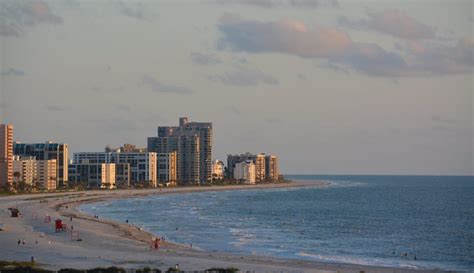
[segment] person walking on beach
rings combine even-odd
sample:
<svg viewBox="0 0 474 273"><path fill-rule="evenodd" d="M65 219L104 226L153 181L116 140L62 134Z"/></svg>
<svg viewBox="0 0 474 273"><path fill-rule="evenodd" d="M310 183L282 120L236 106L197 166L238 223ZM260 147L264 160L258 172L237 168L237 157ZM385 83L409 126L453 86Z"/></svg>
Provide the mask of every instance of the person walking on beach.
<svg viewBox="0 0 474 273"><path fill-rule="evenodd" d="M18 246L22 245L21 244L21 240L18 240Z"/></svg>

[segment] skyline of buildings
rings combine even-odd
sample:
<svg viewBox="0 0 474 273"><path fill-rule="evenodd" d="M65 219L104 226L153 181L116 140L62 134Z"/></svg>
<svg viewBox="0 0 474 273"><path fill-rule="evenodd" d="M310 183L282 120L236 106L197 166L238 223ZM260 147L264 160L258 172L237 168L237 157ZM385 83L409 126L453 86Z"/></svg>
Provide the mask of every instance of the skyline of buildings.
<svg viewBox="0 0 474 273"><path fill-rule="evenodd" d="M86 189L101 188L111 189L116 188L126 188L130 186L147 187L167 186L193 184L205 184L226 179L248 183L265 182L274 182L279 180L278 160L276 156L262 153L256 154L247 153L239 155L229 155L227 159L228 167L220 160L212 160L213 127L211 122L189 122L187 117L180 117L178 126L157 126L157 137L147 137L147 148L141 148L128 143L116 148L107 145L103 152L76 152L70 161L68 144L49 141L42 143L22 143L13 139L13 125L2 125L1 150L2 154L0 171L2 175L0 185L9 184L13 186L22 182L34 189L54 190L83 185ZM235 170L236 166L240 169Z"/></svg>

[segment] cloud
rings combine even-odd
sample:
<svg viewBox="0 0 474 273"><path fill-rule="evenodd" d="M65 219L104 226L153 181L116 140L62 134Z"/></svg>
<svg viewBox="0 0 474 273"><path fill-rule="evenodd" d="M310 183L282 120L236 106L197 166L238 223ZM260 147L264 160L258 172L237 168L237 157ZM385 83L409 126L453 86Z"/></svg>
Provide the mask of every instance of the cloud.
<svg viewBox="0 0 474 273"><path fill-rule="evenodd" d="M0 2L0 36L21 36L25 32L24 28L31 27L41 24L59 24L63 23L63 19L59 16L53 13L46 2L39 0L4 0Z"/></svg>
<svg viewBox="0 0 474 273"><path fill-rule="evenodd" d="M25 74L25 72L23 70L10 67L10 68L3 70L0 73L1 76L24 76Z"/></svg>
<svg viewBox="0 0 474 273"><path fill-rule="evenodd" d="M152 91L162 93L173 93L177 94L184 95L192 94L194 92L192 90L186 87L168 84L163 83L158 81L152 77L147 75L144 75L142 79L141 84L142 85L150 87Z"/></svg>
<svg viewBox="0 0 474 273"><path fill-rule="evenodd" d="M46 106L46 109L50 111L62 111L66 110L62 107L55 105L50 105Z"/></svg>
<svg viewBox="0 0 474 273"><path fill-rule="evenodd" d="M325 27L319 27L313 30L309 30L303 22L291 19L283 19L278 21L272 22L249 21L240 19L240 17L232 14L226 14L219 20L218 27L223 36L218 40L218 49L229 49L233 51L244 51L256 53L261 52L276 52L294 54L303 57L327 57L338 54L348 50L352 43L351 39L346 33L335 28Z"/></svg>
<svg viewBox="0 0 474 273"><path fill-rule="evenodd" d="M190 55L191 61L195 64L202 65L206 65L219 64L223 62L219 59L219 58L209 54L198 53L196 52L192 52Z"/></svg>
<svg viewBox="0 0 474 273"><path fill-rule="evenodd" d="M389 51L374 43L364 43L353 41L347 33L336 28L319 26L313 29L308 28L304 23L296 20L286 19L270 22L265 22L241 19L238 15L226 14L218 21L218 28L221 34L217 43L218 49L241 52L258 53L270 52L294 55L306 58L314 58L326 60L322 67L344 72L351 69L374 76L397 77L443 75L450 74L471 73L474 66L473 56L474 42L472 37L461 38L455 45L442 44L437 41L430 42L410 40L405 47L397 47L398 52Z"/></svg>
<svg viewBox="0 0 474 273"><path fill-rule="evenodd" d="M243 86L247 86L263 84L267 84L271 85L278 84L277 80L271 76L259 70L253 69L247 69L242 67L238 67L236 71L224 73L223 75L213 75L208 77L209 80L222 83L228 85Z"/></svg>
<svg viewBox="0 0 474 273"><path fill-rule="evenodd" d="M352 20L342 16L339 20L339 24L343 26L359 29L363 29L375 31L396 37L409 40L430 39L435 38L435 29L422 23L410 16L399 10L386 10L380 13L368 13L368 18L366 19Z"/></svg>
<svg viewBox="0 0 474 273"><path fill-rule="evenodd" d="M122 14L129 17L140 20L149 21L153 20L156 16L156 14L152 13L149 8L142 3L129 1L116 1L115 4L120 12Z"/></svg>
<svg viewBox="0 0 474 273"><path fill-rule="evenodd" d="M216 0L217 3L222 4L233 4L248 5L255 6L263 8L290 7L299 8L316 8L325 6L330 7L338 7L339 5L337 0Z"/></svg>

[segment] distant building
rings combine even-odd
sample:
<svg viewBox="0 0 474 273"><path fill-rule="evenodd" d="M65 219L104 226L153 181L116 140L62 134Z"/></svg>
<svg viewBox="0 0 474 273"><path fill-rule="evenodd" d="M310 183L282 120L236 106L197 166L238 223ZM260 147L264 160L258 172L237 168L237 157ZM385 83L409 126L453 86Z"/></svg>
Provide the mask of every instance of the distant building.
<svg viewBox="0 0 474 273"><path fill-rule="evenodd" d="M255 165L252 160L248 160L240 162L239 162L235 164L235 166L233 170L234 174L234 178L235 180L243 182L247 184L255 184L256 182L256 176Z"/></svg>
<svg viewBox="0 0 474 273"><path fill-rule="evenodd" d="M268 181L278 181L279 179L280 174L279 171L278 160L277 156L273 155L269 155L265 157L265 161L266 167L265 166L266 172L266 176Z"/></svg>
<svg viewBox="0 0 474 273"><path fill-rule="evenodd" d="M87 163L116 163L116 181L121 180L123 176L126 176L127 172L125 163L129 165L129 175L131 184L143 183L149 183L152 187L157 187L157 154L153 152L82 152L78 153L74 153L74 164ZM117 165L121 164L121 166Z"/></svg>
<svg viewBox="0 0 474 273"><path fill-rule="evenodd" d="M29 185L34 186L37 181L37 160L33 157L30 156L26 157L14 156L13 167L13 182L16 183L23 182Z"/></svg>
<svg viewBox="0 0 474 273"><path fill-rule="evenodd" d="M57 169L57 160L55 159L52 159L48 160L36 160L37 180L41 189L50 190L48 191L53 191L57 189L57 178L56 176L58 172Z"/></svg>
<svg viewBox="0 0 474 273"><path fill-rule="evenodd" d="M257 182L261 182L265 181L266 175L266 171L265 166L266 168L265 158L265 154L261 153L252 157L251 159L254 163L255 164L256 180Z"/></svg>
<svg viewBox="0 0 474 273"><path fill-rule="evenodd" d="M177 182L183 184L194 184L205 183L212 180L212 123L208 122L188 122L188 118L180 118L179 126L162 126L158 127L158 133L157 137L149 137L147 147L149 151L161 153L177 152Z"/></svg>
<svg viewBox="0 0 474 273"><path fill-rule="evenodd" d="M13 129L14 131L13 125L9 124L0 124L0 186L12 185L13 181Z"/></svg>
<svg viewBox="0 0 474 273"><path fill-rule="evenodd" d="M265 155L264 153L256 154L257 155L253 154L247 152L247 153L239 155L228 155L227 162L228 177L232 177L233 173L234 173L234 169L237 163L250 160L255 164L256 172L256 181L259 182L265 181L266 175L266 170Z"/></svg>
<svg viewBox="0 0 474 273"><path fill-rule="evenodd" d="M116 167L115 163L88 163L84 160L83 163L74 163L69 165L69 182L71 183L86 182L86 188L101 188L112 189L116 187Z"/></svg>
<svg viewBox="0 0 474 273"><path fill-rule="evenodd" d="M56 187L60 187L67 186L68 174L68 145L63 143L54 143L50 142L42 143L37 143L29 144L25 143L15 142L13 147L14 155L23 156L33 156L37 161L46 160L56 160L56 169L57 173L53 176L57 179L56 183Z"/></svg>
<svg viewBox="0 0 474 273"><path fill-rule="evenodd" d="M222 180L224 177L224 164L222 161L218 160L214 160L212 164L212 174L213 180Z"/></svg>
<svg viewBox="0 0 474 273"><path fill-rule="evenodd" d="M158 161L157 168L158 183L166 185L176 185L177 181L177 152L170 152L168 153L161 153L157 154Z"/></svg>

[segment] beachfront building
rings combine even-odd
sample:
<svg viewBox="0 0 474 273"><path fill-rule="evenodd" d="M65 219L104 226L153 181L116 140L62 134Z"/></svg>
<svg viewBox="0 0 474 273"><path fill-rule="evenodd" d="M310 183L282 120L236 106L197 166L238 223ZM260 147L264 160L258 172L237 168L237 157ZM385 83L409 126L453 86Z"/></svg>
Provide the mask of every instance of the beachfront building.
<svg viewBox="0 0 474 273"><path fill-rule="evenodd" d="M254 162L251 160L247 160L245 161L239 162L235 164L235 166L233 170L234 174L234 179L240 182L242 182L246 184L255 184L256 182L256 168Z"/></svg>
<svg viewBox="0 0 474 273"><path fill-rule="evenodd" d="M9 124L0 124L0 187L7 186L11 186L13 182L13 125Z"/></svg>
<svg viewBox="0 0 474 273"><path fill-rule="evenodd" d="M259 182L265 181L266 177L266 158L264 153L254 154L248 153L247 151L247 153L239 155L228 155L227 159L228 177L232 177L234 173L234 169L237 163L250 160L251 161L255 164L256 172L256 181Z"/></svg>
<svg viewBox="0 0 474 273"><path fill-rule="evenodd" d="M149 137L147 147L149 151L160 153L164 153L177 152L177 180L179 184L195 184L206 183L212 179L212 123L208 122L189 122L187 117L180 118L179 126L162 126L158 127L158 137Z"/></svg>
<svg viewBox="0 0 474 273"><path fill-rule="evenodd" d="M30 186L39 190L56 190L57 186L57 163L55 159L45 160L36 160L33 156L22 157L18 156L14 156L13 167L14 174L13 177L13 181L16 185L22 182Z"/></svg>
<svg viewBox="0 0 474 273"><path fill-rule="evenodd" d="M177 181L177 152L173 152L165 153L157 153L157 160L158 162L157 167L157 171L158 183L164 185L170 186L171 185L176 185Z"/></svg>
<svg viewBox="0 0 474 273"><path fill-rule="evenodd" d="M224 164L222 161L218 160L214 160L212 164L212 174L213 180L222 180L224 177Z"/></svg>
<svg viewBox="0 0 474 273"><path fill-rule="evenodd" d="M36 160L36 171L37 175L36 177L38 185L39 183L40 189L44 190L53 191L57 189L57 176L58 172L57 168L58 164L56 159L51 159L47 160Z"/></svg>
<svg viewBox="0 0 474 273"><path fill-rule="evenodd" d="M116 163L116 182L119 180L122 188L124 182L123 179L128 175L130 184L136 185L144 183L156 188L157 184L157 154L153 152L123 152L86 152L74 153L74 164L87 163Z"/></svg>
<svg viewBox="0 0 474 273"><path fill-rule="evenodd" d="M46 160L52 160L54 159L57 165L55 169L57 173L53 176L56 178L56 188L63 187L67 186L68 174L68 145L63 143L55 143L51 142L41 143L25 143L15 142L13 147L13 151L14 155L23 156L30 156L34 157L37 161Z"/></svg>
<svg viewBox="0 0 474 273"><path fill-rule="evenodd" d="M32 186L36 183L37 175L37 170L36 168L37 162L35 158L30 156L26 157L14 156L13 165L13 183L17 184L23 182L27 184Z"/></svg>
<svg viewBox="0 0 474 273"><path fill-rule="evenodd" d="M86 160L83 160L82 163L77 163L69 164L69 183L76 183L84 182L86 188L91 189L98 188L107 189L111 189L116 188L116 167L115 163L90 163Z"/></svg>
<svg viewBox="0 0 474 273"><path fill-rule="evenodd" d="M266 179L269 181L278 181L280 178L278 162L278 157L274 155L269 155L265 157L265 161L266 167L265 166L266 172Z"/></svg>

